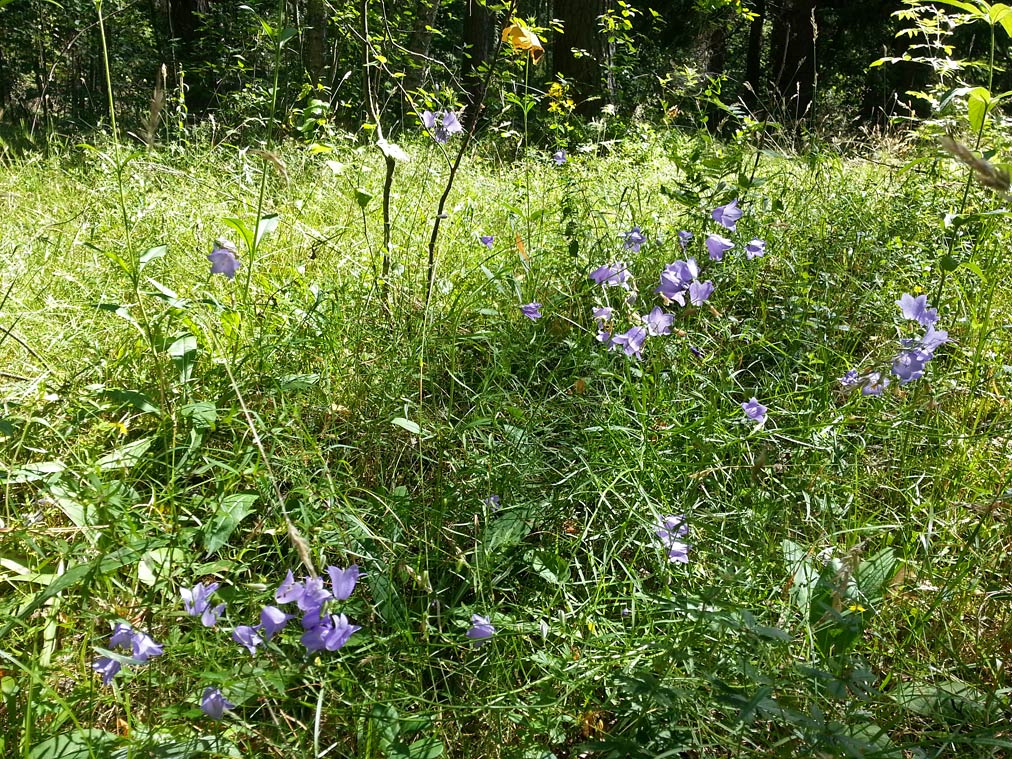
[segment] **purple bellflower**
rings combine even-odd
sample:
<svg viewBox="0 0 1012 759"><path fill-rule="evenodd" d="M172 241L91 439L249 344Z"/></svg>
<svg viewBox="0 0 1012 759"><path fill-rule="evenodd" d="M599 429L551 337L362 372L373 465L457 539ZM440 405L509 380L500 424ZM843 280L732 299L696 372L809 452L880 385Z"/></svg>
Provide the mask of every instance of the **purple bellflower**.
<svg viewBox="0 0 1012 759"><path fill-rule="evenodd" d="M756 238L747 243L745 249L746 255L749 260L759 257L763 257L765 253L766 244L763 240Z"/></svg>
<svg viewBox="0 0 1012 759"><path fill-rule="evenodd" d="M210 274L221 274L230 279L234 279L236 273L241 267L241 262L238 260L234 251L216 244L212 251L206 258L212 263Z"/></svg>
<svg viewBox="0 0 1012 759"><path fill-rule="evenodd" d="M695 306L700 306L707 301L714 290L713 282L709 280L705 282L693 281L689 286L688 290L690 303Z"/></svg>
<svg viewBox="0 0 1012 759"><path fill-rule="evenodd" d="M362 627L350 624L344 613L337 615L332 614L321 619L318 624L306 631L301 638L302 645L310 652L314 652L323 650L334 651L338 650L344 646L352 634Z"/></svg>
<svg viewBox="0 0 1012 759"><path fill-rule="evenodd" d="M257 647L264 642L263 638L257 633L261 626L252 626L245 625L234 628L232 635L232 640L248 649L251 655L255 655Z"/></svg>
<svg viewBox="0 0 1012 759"><path fill-rule="evenodd" d="M857 386L860 382L857 369L852 369L847 371L844 375L837 379L843 388L851 388Z"/></svg>
<svg viewBox="0 0 1012 759"><path fill-rule="evenodd" d="M603 324L611 320L614 314L614 310L610 307L593 307L593 319Z"/></svg>
<svg viewBox="0 0 1012 759"><path fill-rule="evenodd" d="M624 247L628 250L638 253L641 247L648 239L643 235L639 226L634 226L629 232L623 233L624 241Z"/></svg>
<svg viewBox="0 0 1012 759"><path fill-rule="evenodd" d="M900 307L904 318L916 321L924 327L931 327L938 319L937 309L930 308L927 303L927 295L914 296L909 294L903 294L897 303Z"/></svg>
<svg viewBox="0 0 1012 759"><path fill-rule="evenodd" d="M725 253L733 248L734 244L728 239L722 236L714 234L708 234L705 243L710 259L716 261L721 261Z"/></svg>
<svg viewBox="0 0 1012 759"><path fill-rule="evenodd" d="M500 506L500 496L496 494L492 494L483 500L483 504L490 510L494 512L499 510Z"/></svg>
<svg viewBox="0 0 1012 759"><path fill-rule="evenodd" d="M304 612L318 610L322 607L323 603L332 598L331 592L324 587L324 580L321 576L306 578L304 582L305 591L297 601L297 605L300 610Z"/></svg>
<svg viewBox="0 0 1012 759"><path fill-rule="evenodd" d="M262 608L260 616L260 626L263 631L265 640L269 641L279 632L284 629L287 623L292 617L277 607L269 605Z"/></svg>
<svg viewBox="0 0 1012 759"><path fill-rule="evenodd" d="M658 336L667 335L671 333L674 315L666 313L658 306L655 306L649 314L642 316L649 336Z"/></svg>
<svg viewBox="0 0 1012 759"><path fill-rule="evenodd" d="M765 421L768 408L758 402L757 398L753 396L749 401L741 403L741 408L749 419L759 422Z"/></svg>
<svg viewBox="0 0 1012 759"><path fill-rule="evenodd" d="M662 545L668 552L668 560L673 563L688 563L688 552L690 545L680 540L688 534L688 526L683 515L670 515L663 518L655 533L661 541Z"/></svg>
<svg viewBox="0 0 1012 759"><path fill-rule="evenodd" d="M866 377L864 386L862 388L862 395L868 395L877 396L882 395L885 389L889 385L890 381L888 377L884 377L878 372L873 372Z"/></svg>
<svg viewBox="0 0 1012 759"><path fill-rule="evenodd" d="M298 601L305 593L305 587L303 583L295 581L292 571L288 570L285 578L275 593L275 600L279 603L284 604Z"/></svg>
<svg viewBox="0 0 1012 759"><path fill-rule="evenodd" d="M334 598L340 601L346 600L352 593L360 575L360 569L355 563L345 569L335 566L327 566L327 572L331 580Z"/></svg>
<svg viewBox="0 0 1012 759"><path fill-rule="evenodd" d="M495 628L490 622L490 618L475 614L472 617L472 625L466 633L466 636L474 641L475 647L481 646L490 638L495 634Z"/></svg>
<svg viewBox="0 0 1012 759"><path fill-rule="evenodd" d="M122 664L118 661L109 657L99 657L92 665L92 669L101 675L103 685L109 685L122 668Z"/></svg>
<svg viewBox="0 0 1012 759"><path fill-rule="evenodd" d="M737 198L726 205L716 208L712 213L712 218L727 229L732 232L736 231L736 223L742 217L743 212L737 205Z"/></svg>
<svg viewBox="0 0 1012 759"><path fill-rule="evenodd" d="M641 326L634 326L621 335L616 335L612 338L611 349L621 345L623 352L628 356L642 357L641 351L648 335L647 329Z"/></svg>
<svg viewBox="0 0 1012 759"><path fill-rule="evenodd" d="M588 276L596 283L605 287L619 286L628 290L630 286L628 283L629 275L627 263L620 261L600 266Z"/></svg>
<svg viewBox="0 0 1012 759"><path fill-rule="evenodd" d="M533 302L528 304L522 305L520 309L523 315L532 320L536 320L542 318L541 310L541 304L537 302Z"/></svg>
<svg viewBox="0 0 1012 759"><path fill-rule="evenodd" d="M422 113L422 122L425 127L433 136L436 142L445 144L453 134L462 133L464 130L455 112L442 111L432 112L427 110Z"/></svg>
<svg viewBox="0 0 1012 759"><path fill-rule="evenodd" d="M113 649L118 648L131 649L134 633L133 629L128 625L123 623L117 623L114 628L109 641L109 647Z"/></svg>
<svg viewBox="0 0 1012 759"><path fill-rule="evenodd" d="M226 699L218 688L210 687L206 687L201 698L200 708L203 713L214 720L220 720L226 710L232 710L236 706Z"/></svg>
<svg viewBox="0 0 1012 759"><path fill-rule="evenodd" d="M564 149L560 149L552 155L552 159L557 166L561 166L567 162L568 158L568 154Z"/></svg>
<svg viewBox="0 0 1012 759"><path fill-rule="evenodd" d="M138 631L134 631L131 641L132 658L145 662L152 658L163 654L163 645L156 643L148 634Z"/></svg>
<svg viewBox="0 0 1012 759"><path fill-rule="evenodd" d="M686 230L678 231L678 240L681 247L684 252L688 245L692 240L694 236L692 233Z"/></svg>
<svg viewBox="0 0 1012 759"><path fill-rule="evenodd" d="M899 380L902 386L923 376L926 364L932 358L932 354L921 350L910 350L902 353L894 359L892 366L892 372Z"/></svg>
<svg viewBox="0 0 1012 759"><path fill-rule="evenodd" d="M490 235L481 235L480 240L481 244L485 246L489 249L492 249L494 244L494 236Z"/></svg>
<svg viewBox="0 0 1012 759"><path fill-rule="evenodd" d="M214 627L224 610L226 605L223 603L215 607L210 606L209 597L220 587L220 583L215 582L208 585L201 583L190 589L184 588L180 590L185 612L191 616L200 616L202 624L206 627Z"/></svg>

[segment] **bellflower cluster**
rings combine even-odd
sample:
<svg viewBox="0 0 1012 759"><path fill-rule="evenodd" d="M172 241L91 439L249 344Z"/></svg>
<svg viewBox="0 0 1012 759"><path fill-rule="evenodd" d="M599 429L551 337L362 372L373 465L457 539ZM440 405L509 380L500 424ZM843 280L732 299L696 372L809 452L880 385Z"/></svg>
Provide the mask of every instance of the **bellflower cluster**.
<svg viewBox="0 0 1012 759"><path fill-rule="evenodd" d="M900 385L905 385L924 376L926 365L933 357L938 348L948 342L948 333L943 330L936 330L934 325L938 320L937 310L929 306L926 295L915 296L905 293L897 302L905 319L916 322L926 330L920 338L907 338L900 341L903 350L895 356L891 365L891 372L899 381ZM839 378L840 385L846 389L861 387L862 395L880 396L891 382L888 376L883 376L883 372L877 371L860 376L857 369L851 369Z"/></svg>
<svg viewBox="0 0 1012 759"><path fill-rule="evenodd" d="M360 572L356 564L345 569L335 566L326 567L330 582L329 587L323 577L305 577L300 581L296 581L290 569L275 594L275 600L278 605L295 604L302 614L301 623L304 632L300 640L309 653L324 650L335 651L343 647L353 633L362 627L350 624L345 614L332 614L327 606L328 602L346 600L355 588ZM259 646L270 640L284 629L288 622L297 615L284 612L279 606L267 605L262 608L259 625L239 625L233 630L232 639L254 655Z"/></svg>
<svg viewBox="0 0 1012 759"><path fill-rule="evenodd" d="M422 122L425 127L432 135L436 142L445 144L453 134L462 133L464 130L455 112L441 111L433 112L426 110L421 115Z"/></svg>
<svg viewBox="0 0 1012 759"><path fill-rule="evenodd" d="M711 281L698 282L699 268L694 258L690 258L683 261L676 261L666 266L660 276L660 284L654 291L661 295L665 302L676 302L683 307L690 304L696 306L702 305L710 296L715 288Z"/></svg>
<svg viewBox="0 0 1012 759"><path fill-rule="evenodd" d="M714 209L711 213L712 218L725 229L731 232L736 232L736 225L743 215L743 211L738 205L738 201L734 200L729 203ZM716 261L721 261L726 253L735 247L734 242L721 234L711 233L706 236L705 243L710 259ZM756 238L749 241L745 246L746 257L750 260L765 255L766 242Z"/></svg>
<svg viewBox="0 0 1012 759"><path fill-rule="evenodd" d="M634 226L629 232L623 233L624 241L624 247L629 250L635 253L639 252L641 247L647 240L646 236L642 234L642 232L639 226Z"/></svg>
<svg viewBox="0 0 1012 759"><path fill-rule="evenodd" d="M109 639L108 647L113 650L120 648L129 650L132 658L138 663L146 663L149 659L163 654L163 646L157 643L149 636L143 632L133 630L129 625L117 622ZM104 656L99 658L92 664L92 668L102 676L103 685L108 685L123 667L119 660Z"/></svg>
<svg viewBox="0 0 1012 759"><path fill-rule="evenodd" d="M684 515L670 515L663 518L655 531L656 536L660 538L662 547L668 552L668 560L673 563L688 563L688 552L690 545L680 540L688 534L689 528L685 519Z"/></svg>
<svg viewBox="0 0 1012 759"><path fill-rule="evenodd" d="M204 627L214 627L217 623L218 619L224 611L226 604L222 603L215 607L210 606L209 597L220 587L220 583L216 582L208 585L201 583L190 589L185 588L180 590L185 612L191 616L199 616Z"/></svg>

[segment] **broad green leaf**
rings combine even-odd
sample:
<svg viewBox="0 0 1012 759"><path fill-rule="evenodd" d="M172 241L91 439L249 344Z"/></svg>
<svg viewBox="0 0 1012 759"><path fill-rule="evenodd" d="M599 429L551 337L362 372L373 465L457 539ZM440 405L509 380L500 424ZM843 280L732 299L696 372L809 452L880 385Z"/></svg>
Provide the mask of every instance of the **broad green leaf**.
<svg viewBox="0 0 1012 759"><path fill-rule="evenodd" d="M436 759L444 754L444 744L438 739L434 737L428 737L419 739L411 743L407 748L406 756L410 759Z"/></svg>
<svg viewBox="0 0 1012 759"><path fill-rule="evenodd" d="M199 401L182 406L179 410L181 417L190 421L196 429L212 429L216 423L217 417L217 409L214 403L207 401Z"/></svg>
<svg viewBox="0 0 1012 759"><path fill-rule="evenodd" d="M988 281L986 276L980 266L974 262L970 261L964 261L959 264L959 268L963 268L967 269L976 275L981 281L985 283Z"/></svg>
<svg viewBox="0 0 1012 759"><path fill-rule="evenodd" d="M356 201L360 208L364 210L373 197L373 195L364 189L358 188L355 192Z"/></svg>
<svg viewBox="0 0 1012 759"><path fill-rule="evenodd" d="M989 18L992 25L998 24L1002 26L1010 37L1012 37L1012 9L1007 4L1001 3L997 3L988 9Z"/></svg>
<svg viewBox="0 0 1012 759"><path fill-rule="evenodd" d="M160 547L147 551L138 564L137 571L138 579L147 586L153 586L159 580L163 581L170 578L186 565L187 555L181 548Z"/></svg>
<svg viewBox="0 0 1012 759"><path fill-rule="evenodd" d="M991 96L989 91L983 87L976 87L970 91L967 104L968 110L968 117L971 127L975 133L979 134L983 127L988 111L991 106Z"/></svg>
<svg viewBox="0 0 1012 759"><path fill-rule="evenodd" d="M167 253L167 245L162 245L152 247L140 256L139 261L140 269L142 269L151 261L164 257Z"/></svg>
<svg viewBox="0 0 1012 759"><path fill-rule="evenodd" d="M101 396L121 405L127 405L143 413L150 413L157 416L161 414L159 407L154 404L148 396L141 392L136 390L113 388L102 390Z"/></svg>
<svg viewBox="0 0 1012 759"><path fill-rule="evenodd" d="M132 441L111 451L103 456L95 463L100 470L119 469L129 469L137 464L148 450L155 438L147 437Z"/></svg>
<svg viewBox="0 0 1012 759"><path fill-rule="evenodd" d="M62 461L54 460L29 464L14 470L0 470L0 483L9 484L18 484L35 481L46 478L50 475L61 473L67 468Z"/></svg>
<svg viewBox="0 0 1012 759"><path fill-rule="evenodd" d="M486 527L481 538L481 546L487 556L499 553L504 549L508 548L520 543L530 532L531 522L529 509L514 509L503 512Z"/></svg>
<svg viewBox="0 0 1012 759"><path fill-rule="evenodd" d="M108 759L110 749L118 740L116 735L94 728L85 728L49 738L31 749L28 755L29 759Z"/></svg>
<svg viewBox="0 0 1012 759"><path fill-rule="evenodd" d="M398 417L391 420L392 424L400 427L415 435L421 435L421 427L415 422L404 418Z"/></svg>
<svg viewBox="0 0 1012 759"><path fill-rule="evenodd" d="M553 584L563 584L569 579L570 571L568 563L558 555L548 551L538 551L528 558L534 572L547 581Z"/></svg>
<svg viewBox="0 0 1012 759"><path fill-rule="evenodd" d="M214 516L208 525L204 535L204 547L207 553L212 553L224 546L243 519L253 511L253 506L258 498L256 493L239 493L226 496L219 505Z"/></svg>
<svg viewBox="0 0 1012 759"><path fill-rule="evenodd" d="M197 338L193 335L187 333L177 338L169 347L167 352L179 372L181 381L186 382L190 379L197 354L198 346Z"/></svg>
<svg viewBox="0 0 1012 759"><path fill-rule="evenodd" d="M375 704L370 711L369 719L380 740L380 747L385 750L391 744L395 742L400 732L400 719L398 711L392 704Z"/></svg>
<svg viewBox="0 0 1012 759"><path fill-rule="evenodd" d="M897 704L914 713L926 717L945 720L955 720L964 724L977 722L982 724L987 721L988 705L998 706L978 690L964 683L957 681L944 682L936 684L912 681L901 683L891 690L889 694Z"/></svg>
<svg viewBox="0 0 1012 759"><path fill-rule="evenodd" d="M987 19L987 16L977 7L969 3L963 2L960 0L934 0L937 2L962 10L977 19Z"/></svg>
<svg viewBox="0 0 1012 759"><path fill-rule="evenodd" d="M257 247L265 236L274 232L277 228L279 224L280 218L278 214L270 214L262 217L259 221L257 226L257 230L255 238L255 243Z"/></svg>
<svg viewBox="0 0 1012 759"><path fill-rule="evenodd" d="M254 235L253 231L249 229L241 219L228 217L230 218L223 218L222 222L237 232L243 240L247 251L254 249Z"/></svg>
<svg viewBox="0 0 1012 759"><path fill-rule="evenodd" d="M895 573L896 556L893 548L886 548L860 562L855 572L855 577L859 589L866 598L873 601L882 597L884 588Z"/></svg>

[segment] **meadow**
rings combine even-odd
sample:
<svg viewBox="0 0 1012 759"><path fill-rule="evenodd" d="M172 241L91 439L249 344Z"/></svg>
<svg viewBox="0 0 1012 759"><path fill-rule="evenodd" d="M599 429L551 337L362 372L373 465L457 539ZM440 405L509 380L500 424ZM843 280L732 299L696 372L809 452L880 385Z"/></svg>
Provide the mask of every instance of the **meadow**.
<svg viewBox="0 0 1012 759"><path fill-rule="evenodd" d="M1012 653L1012 304L1006 203L934 143L845 157L826 147L801 156L644 127L565 155L480 139L467 150L440 219L430 283L429 244L457 138L400 137L384 245L384 155L373 145L288 146L268 154L224 144L135 152L104 142L14 159L0 167L0 625L0 756L29 758L248 757L998 757L1011 756L1009 664Z"/></svg>

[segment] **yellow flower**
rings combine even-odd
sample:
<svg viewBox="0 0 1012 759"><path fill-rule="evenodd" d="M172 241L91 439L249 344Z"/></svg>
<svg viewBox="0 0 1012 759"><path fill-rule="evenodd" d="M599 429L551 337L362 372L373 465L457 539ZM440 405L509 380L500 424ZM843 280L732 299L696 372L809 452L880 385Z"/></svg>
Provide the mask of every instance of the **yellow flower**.
<svg viewBox="0 0 1012 759"><path fill-rule="evenodd" d="M502 35L502 41L510 44L515 51L529 51L534 64L538 64L544 53L543 45L536 34L521 24L515 22L504 29Z"/></svg>
<svg viewBox="0 0 1012 759"><path fill-rule="evenodd" d="M563 97L564 93L564 89L560 82L554 82L549 88L547 92L547 97L554 99L559 99Z"/></svg>

